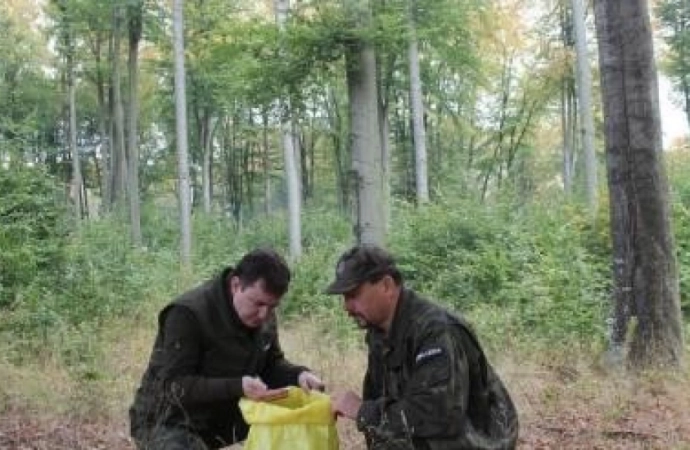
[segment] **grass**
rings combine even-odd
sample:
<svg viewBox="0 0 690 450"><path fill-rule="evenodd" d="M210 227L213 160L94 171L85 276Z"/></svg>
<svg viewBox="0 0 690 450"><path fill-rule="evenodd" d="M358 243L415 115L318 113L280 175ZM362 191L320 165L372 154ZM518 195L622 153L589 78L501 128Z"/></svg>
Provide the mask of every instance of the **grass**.
<svg viewBox="0 0 690 450"><path fill-rule="evenodd" d="M690 449L690 372L630 374L607 372L600 363L600 358L584 350L563 346L546 353L539 347L532 352L524 343L520 347L491 350L490 358L507 384L520 411L521 427L521 448L532 449L562 448L577 449ZM0 448L68 449L83 448L133 449L128 439L126 412L147 360L154 335L153 320L135 321L120 320L110 323L91 343L103 348L91 362L95 367L80 371L66 368L59 358L46 354L26 359L20 364L2 361L0 372L3 382L0 386ZM291 360L310 367L323 378L330 392L348 388L359 392L366 361L361 332L342 320L342 314L335 312L331 315L306 316L286 322L281 330L281 340L285 352ZM342 450L363 449L363 439L350 422L338 422Z"/></svg>

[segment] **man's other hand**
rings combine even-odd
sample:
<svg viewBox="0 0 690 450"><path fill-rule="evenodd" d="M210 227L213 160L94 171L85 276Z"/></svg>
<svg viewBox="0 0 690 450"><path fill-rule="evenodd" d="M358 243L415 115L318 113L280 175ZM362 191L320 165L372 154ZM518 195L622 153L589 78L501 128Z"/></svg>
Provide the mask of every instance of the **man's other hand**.
<svg viewBox="0 0 690 450"><path fill-rule="evenodd" d="M250 399L255 400L260 400L266 394L267 390L267 386L260 378L256 377L244 376L242 379L242 385L244 396Z"/></svg>
<svg viewBox="0 0 690 450"><path fill-rule="evenodd" d="M362 404L362 400L358 395L351 391L346 391L344 392L337 393L331 396L331 406L333 413L337 416L343 416L353 420L355 420Z"/></svg>
<svg viewBox="0 0 690 450"><path fill-rule="evenodd" d="M301 388L306 391L315 390L322 391L325 389L325 385L322 380L312 373L308 371L304 371L300 373L298 379L298 383Z"/></svg>

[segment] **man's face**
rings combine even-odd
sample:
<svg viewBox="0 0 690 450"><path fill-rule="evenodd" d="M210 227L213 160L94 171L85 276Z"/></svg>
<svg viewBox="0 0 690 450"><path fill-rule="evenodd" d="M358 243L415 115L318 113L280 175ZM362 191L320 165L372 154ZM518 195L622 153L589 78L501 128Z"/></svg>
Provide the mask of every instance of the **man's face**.
<svg viewBox="0 0 690 450"><path fill-rule="evenodd" d="M230 281L230 287L233 299L233 303L236 311L242 323L250 328L257 328L267 321L273 311L279 304L280 298L270 293L265 290L265 283L263 279L258 280L254 283L243 288L238 277L232 277Z"/></svg>
<svg viewBox="0 0 690 450"><path fill-rule="evenodd" d="M374 283L370 282L366 282L351 291L347 292L343 294L344 308L347 313L357 324L361 328L375 327L380 328L385 322L388 317L388 308L384 298L384 279Z"/></svg>

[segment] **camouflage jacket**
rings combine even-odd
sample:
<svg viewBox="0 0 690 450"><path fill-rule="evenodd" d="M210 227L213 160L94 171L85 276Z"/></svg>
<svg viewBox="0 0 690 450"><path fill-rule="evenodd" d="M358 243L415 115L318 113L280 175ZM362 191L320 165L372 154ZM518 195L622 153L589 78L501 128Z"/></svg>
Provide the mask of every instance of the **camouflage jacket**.
<svg viewBox="0 0 690 450"><path fill-rule="evenodd" d="M148 365L130 411L131 434L143 447L155 434L157 426L183 426L201 437L209 448L219 448L245 438L248 430L239 410L238 401L243 394L241 378L246 375L260 376L270 388L296 384L299 373L307 368L293 365L285 359L279 344L275 317L255 331L244 326L237 315L227 291L226 282L232 271L229 267L219 276L182 295L163 309L158 316L159 328Z"/></svg>
<svg viewBox="0 0 690 450"><path fill-rule="evenodd" d="M505 387L487 361L475 335L462 319L418 296L410 290L403 289L388 337L371 329L366 336L370 354L363 389L363 403L357 418L357 426L365 435L369 449L427 449L431 450L488 449L515 449L518 432L517 412Z"/></svg>

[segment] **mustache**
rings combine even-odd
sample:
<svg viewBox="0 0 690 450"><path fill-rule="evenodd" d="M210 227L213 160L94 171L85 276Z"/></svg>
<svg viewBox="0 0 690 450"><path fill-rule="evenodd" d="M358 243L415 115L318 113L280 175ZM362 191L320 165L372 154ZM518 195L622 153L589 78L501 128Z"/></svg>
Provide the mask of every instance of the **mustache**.
<svg viewBox="0 0 690 450"><path fill-rule="evenodd" d="M349 313L348 314L348 315L353 322L361 329L375 329L375 327L363 316L359 314Z"/></svg>

